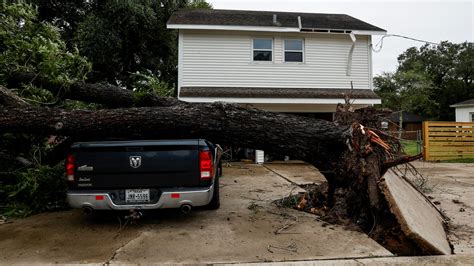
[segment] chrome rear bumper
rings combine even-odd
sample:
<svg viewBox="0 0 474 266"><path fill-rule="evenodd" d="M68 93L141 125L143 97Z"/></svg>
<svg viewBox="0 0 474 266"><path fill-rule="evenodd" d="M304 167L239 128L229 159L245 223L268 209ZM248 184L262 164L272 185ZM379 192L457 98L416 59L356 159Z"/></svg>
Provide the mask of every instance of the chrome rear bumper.
<svg viewBox="0 0 474 266"><path fill-rule="evenodd" d="M212 199L213 193L213 186L206 188L181 188L161 189L161 195L157 203L151 204L135 204L119 205L114 203L107 192L81 191L68 191L67 196L67 201L72 208L91 208L95 210L119 210L142 209L179 208L184 205L190 205L194 207L208 205ZM179 194L179 198L172 197L172 194Z"/></svg>

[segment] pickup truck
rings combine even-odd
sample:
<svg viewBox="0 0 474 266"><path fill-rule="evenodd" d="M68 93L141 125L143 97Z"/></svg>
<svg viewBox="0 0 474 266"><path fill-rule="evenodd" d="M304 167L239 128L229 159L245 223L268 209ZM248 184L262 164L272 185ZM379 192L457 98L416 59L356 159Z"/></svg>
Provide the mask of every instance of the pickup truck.
<svg viewBox="0 0 474 266"><path fill-rule="evenodd" d="M221 157L222 149L217 145L203 139L190 139L186 140L138 140L116 141L78 142L72 145L66 160L66 177L68 182L67 201L72 208L83 208L87 214L95 210L135 210L169 208L180 208L185 213L190 212L193 207L204 206L209 209L218 209L220 204L219 193L219 178L222 173Z"/></svg>

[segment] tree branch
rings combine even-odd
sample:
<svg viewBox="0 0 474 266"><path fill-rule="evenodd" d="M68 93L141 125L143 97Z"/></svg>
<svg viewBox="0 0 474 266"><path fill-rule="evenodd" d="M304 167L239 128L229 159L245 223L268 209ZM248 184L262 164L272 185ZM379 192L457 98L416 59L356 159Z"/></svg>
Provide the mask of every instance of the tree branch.
<svg viewBox="0 0 474 266"><path fill-rule="evenodd" d="M2 86L0 86L0 105L2 105L6 107L25 107L29 105L29 104L10 90Z"/></svg>
<svg viewBox="0 0 474 266"><path fill-rule="evenodd" d="M402 164L408 163L419 159L423 158L423 154L421 152L420 154L413 156L403 156L391 161L388 161L384 162L382 166L383 170L382 172L386 172L389 168Z"/></svg>
<svg viewBox="0 0 474 266"><path fill-rule="evenodd" d="M153 106L171 106L179 103L178 99L167 97L161 97L153 93L138 95L132 91L108 84L93 84L81 82L77 82L67 86L52 82L42 76L31 73L16 72L10 74L7 80L8 87L21 89L23 84L30 84L47 90L58 96L62 99L76 100L91 103L101 104L107 107L114 108L120 107L124 108L136 106L138 107Z"/></svg>

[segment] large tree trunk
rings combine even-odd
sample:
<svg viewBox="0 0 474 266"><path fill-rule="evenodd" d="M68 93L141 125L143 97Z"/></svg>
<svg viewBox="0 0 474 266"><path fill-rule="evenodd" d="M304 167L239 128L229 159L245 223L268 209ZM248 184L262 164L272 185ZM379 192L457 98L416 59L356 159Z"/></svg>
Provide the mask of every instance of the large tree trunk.
<svg viewBox="0 0 474 266"><path fill-rule="evenodd" d="M151 138L205 138L217 143L262 149L270 153L285 154L297 159L301 159L313 164L320 169L328 169L347 148L345 142L347 128L337 126L330 122L314 119L261 111L256 109L249 109L230 104L219 103L207 104L189 104L181 102L176 105L167 107L116 109L106 109L94 111L79 110L67 111L51 108L14 108L0 111L0 132L16 132L37 134L70 136L78 139L120 137Z"/></svg>

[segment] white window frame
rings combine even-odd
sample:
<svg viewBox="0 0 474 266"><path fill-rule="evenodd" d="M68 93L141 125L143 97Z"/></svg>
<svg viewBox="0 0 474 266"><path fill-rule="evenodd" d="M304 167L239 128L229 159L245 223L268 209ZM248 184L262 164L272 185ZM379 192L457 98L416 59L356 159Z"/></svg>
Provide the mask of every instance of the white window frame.
<svg viewBox="0 0 474 266"><path fill-rule="evenodd" d="M251 61L254 63L273 63L274 61L274 39L272 38L264 38L256 37L251 39L252 46L251 55ZM254 60L254 52L256 51L271 51L271 59L270 61ZM254 46L254 40L270 40L271 42L271 50L263 49L255 49Z"/></svg>
<svg viewBox="0 0 474 266"><path fill-rule="evenodd" d="M470 122L474 122L474 112L469 112L469 114Z"/></svg>
<svg viewBox="0 0 474 266"><path fill-rule="evenodd" d="M295 38L289 39L287 38L282 40L283 42L282 46L283 48L283 53L282 55L284 64L285 63L289 63L300 64L305 63L305 39ZM288 52L301 52L302 54L302 61L300 62L290 61L286 61L286 58L285 53ZM301 41L302 43L302 50L286 50L286 41Z"/></svg>

